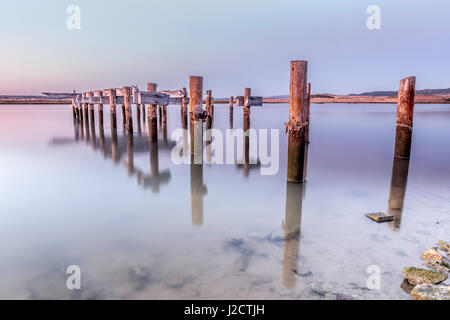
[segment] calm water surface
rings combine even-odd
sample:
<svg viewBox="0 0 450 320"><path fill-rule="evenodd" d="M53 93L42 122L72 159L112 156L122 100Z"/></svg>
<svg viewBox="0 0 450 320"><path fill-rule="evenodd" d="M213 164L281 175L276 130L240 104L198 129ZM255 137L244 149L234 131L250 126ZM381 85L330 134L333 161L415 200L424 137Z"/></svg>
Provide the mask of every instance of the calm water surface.
<svg viewBox="0 0 450 320"><path fill-rule="evenodd" d="M411 299L401 286L403 279L401 268L407 266L422 266L421 254L439 240L450 240L450 105L416 105L411 161L394 164L395 105L312 105L311 140L308 151L307 182L302 184L286 184L287 142L283 124L288 118L288 104L252 108L251 128L280 128L279 146L280 168L277 175L263 176L256 166L248 169L234 165L204 165L194 169L189 165L174 165L169 154L174 143L170 141L172 131L180 127L180 106L168 107L167 140L160 126L158 149L150 157L147 124L143 124L139 134L136 121L132 147L119 125L117 147L113 155L108 107L104 114L105 139L101 139L95 111L95 134L88 128L74 127L71 106L0 106L0 242L0 299L103 299L351 299ZM66 267L79 264L82 274L82 290L66 290ZM389 202L398 219L396 223L376 224L363 215L368 212L387 211ZM223 131L229 127L228 105L215 105L214 127ZM369 290L365 284L368 278L367 267L377 265L381 272L381 290ZM235 107L233 128L242 128L242 109ZM123 120L118 112L118 125Z"/></svg>

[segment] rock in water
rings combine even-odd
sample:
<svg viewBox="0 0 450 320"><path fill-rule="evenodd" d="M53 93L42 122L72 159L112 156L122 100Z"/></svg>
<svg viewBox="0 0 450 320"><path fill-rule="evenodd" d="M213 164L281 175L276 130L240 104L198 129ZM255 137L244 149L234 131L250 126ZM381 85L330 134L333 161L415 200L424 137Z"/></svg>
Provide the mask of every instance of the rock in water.
<svg viewBox="0 0 450 320"><path fill-rule="evenodd" d="M448 254L450 254L450 244L443 241L441 239L437 244L439 248L440 249Z"/></svg>
<svg viewBox="0 0 450 320"><path fill-rule="evenodd" d="M392 215L390 215L382 212L379 212L375 213L369 213L365 214L368 218L379 223L384 222L388 222L393 220L396 218Z"/></svg>
<svg viewBox="0 0 450 320"><path fill-rule="evenodd" d="M447 279L447 275L441 273L428 270L419 268L411 267L406 267L402 269L403 276L408 280L408 282L414 285L429 284L437 284L442 282Z"/></svg>
<svg viewBox="0 0 450 320"><path fill-rule="evenodd" d="M445 273L449 274L450 272L450 263L444 259L436 261L429 260L425 261L425 265L429 268L437 272L441 273Z"/></svg>
<svg viewBox="0 0 450 320"><path fill-rule="evenodd" d="M411 295L414 300L450 300L450 286L442 285L421 284L417 286L411 291Z"/></svg>
<svg viewBox="0 0 450 320"><path fill-rule="evenodd" d="M423 253L422 258L424 260L428 260L435 261L442 260L443 258L443 256L434 248L430 248L432 249L429 249Z"/></svg>

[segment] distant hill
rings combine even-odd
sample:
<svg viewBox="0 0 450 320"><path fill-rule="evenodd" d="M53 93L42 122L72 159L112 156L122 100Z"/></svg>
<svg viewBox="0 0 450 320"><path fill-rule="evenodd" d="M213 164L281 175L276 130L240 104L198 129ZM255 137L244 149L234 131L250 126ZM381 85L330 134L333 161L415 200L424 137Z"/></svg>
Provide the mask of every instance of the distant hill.
<svg viewBox="0 0 450 320"><path fill-rule="evenodd" d="M374 91L370 92L365 92L357 94L349 94L349 96L372 96L376 97L381 96L397 96L397 91ZM416 94L423 94L427 95L436 94L450 94L450 88L445 88L447 89L426 89L416 90ZM324 98L329 97L331 98L335 95L329 94L313 94L312 97L320 98ZM274 96L268 97L266 98L275 99L284 99L289 98L289 95L277 95L279 96Z"/></svg>
<svg viewBox="0 0 450 320"><path fill-rule="evenodd" d="M352 96L395 96L397 95L397 91L374 91L370 92L366 92L358 94L349 94ZM447 89L428 89L416 90L416 94L424 94L428 95L433 94L450 94L450 88L445 88Z"/></svg>

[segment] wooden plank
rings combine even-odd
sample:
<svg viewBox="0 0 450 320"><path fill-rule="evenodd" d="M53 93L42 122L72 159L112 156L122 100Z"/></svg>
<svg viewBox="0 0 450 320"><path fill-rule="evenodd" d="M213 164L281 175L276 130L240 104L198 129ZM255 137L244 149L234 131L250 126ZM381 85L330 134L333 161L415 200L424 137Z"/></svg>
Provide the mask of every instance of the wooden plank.
<svg viewBox="0 0 450 320"><path fill-rule="evenodd" d="M133 98L133 103L138 104L146 104L161 105L165 106L169 105L170 101L170 96L166 94L157 92L139 92L137 95L137 100Z"/></svg>
<svg viewBox="0 0 450 320"><path fill-rule="evenodd" d="M58 93L42 92L43 95L50 97L67 98L74 98L79 94L77 93Z"/></svg>

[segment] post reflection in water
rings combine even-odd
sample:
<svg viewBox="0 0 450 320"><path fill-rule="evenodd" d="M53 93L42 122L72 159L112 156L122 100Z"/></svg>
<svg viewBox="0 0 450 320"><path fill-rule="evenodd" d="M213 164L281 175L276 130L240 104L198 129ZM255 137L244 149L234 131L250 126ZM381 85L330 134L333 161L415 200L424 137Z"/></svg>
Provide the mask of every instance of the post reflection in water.
<svg viewBox="0 0 450 320"><path fill-rule="evenodd" d="M388 223L394 230L400 228L401 221L403 210L409 169L409 159L399 158L394 158L391 182L390 193L387 212L394 216L396 219Z"/></svg>
<svg viewBox="0 0 450 320"><path fill-rule="evenodd" d="M206 146L205 144L206 152L206 164L211 165L212 163L212 144L211 146L212 140L212 135L211 131L213 124L213 117L209 115L208 115L206 119L206 130L205 134Z"/></svg>
<svg viewBox="0 0 450 320"><path fill-rule="evenodd" d="M199 226L203 224L203 198L207 192L207 188L203 183L203 158L202 160L203 152L203 122L191 119L190 124L191 149L190 170L191 198L191 221L192 225Z"/></svg>
<svg viewBox="0 0 450 320"><path fill-rule="evenodd" d="M304 195L305 186L305 182L297 183L291 182L287 182L286 193L286 199L285 218L283 224L283 229L285 234L284 243L283 270L282 282L284 287L291 288L296 287L296 283L299 255L299 250L301 226L302 207L302 203Z"/></svg>
<svg viewBox="0 0 450 320"><path fill-rule="evenodd" d="M283 229L285 234L284 243L283 272L282 279L283 287L292 288L296 286L296 282L298 271L299 249L301 229L302 203L305 196L305 190L306 184L305 179L307 170L307 166L308 144L304 142L306 138L304 130L297 132L293 132L293 130L289 130L288 155L288 175L287 180L285 218L283 225Z"/></svg>
<svg viewBox="0 0 450 320"><path fill-rule="evenodd" d="M135 175L139 185L145 189L149 187L153 193L159 193L161 185L169 182L171 177L170 170L159 171L159 149L171 151L175 143L167 140L167 126L163 125L163 141L153 141L148 137L144 137L142 134L135 136L131 133L124 132L123 137L118 137L117 127L112 122L111 127L111 142L105 135L103 122L99 123L99 133L100 139L97 141L94 119L85 115L86 133L86 142L90 141L92 149L96 150L100 149L102 154L106 158L110 158L115 163L120 163L127 168L128 175L132 176ZM141 169L135 167L134 156L135 152L149 152L150 158L150 173L146 176ZM80 119L74 119L74 141L84 141L83 121ZM53 144L62 144L61 139L55 138ZM111 113L111 119L115 119L114 113ZM185 138L187 145L187 135ZM126 158L122 157L126 154Z"/></svg>

